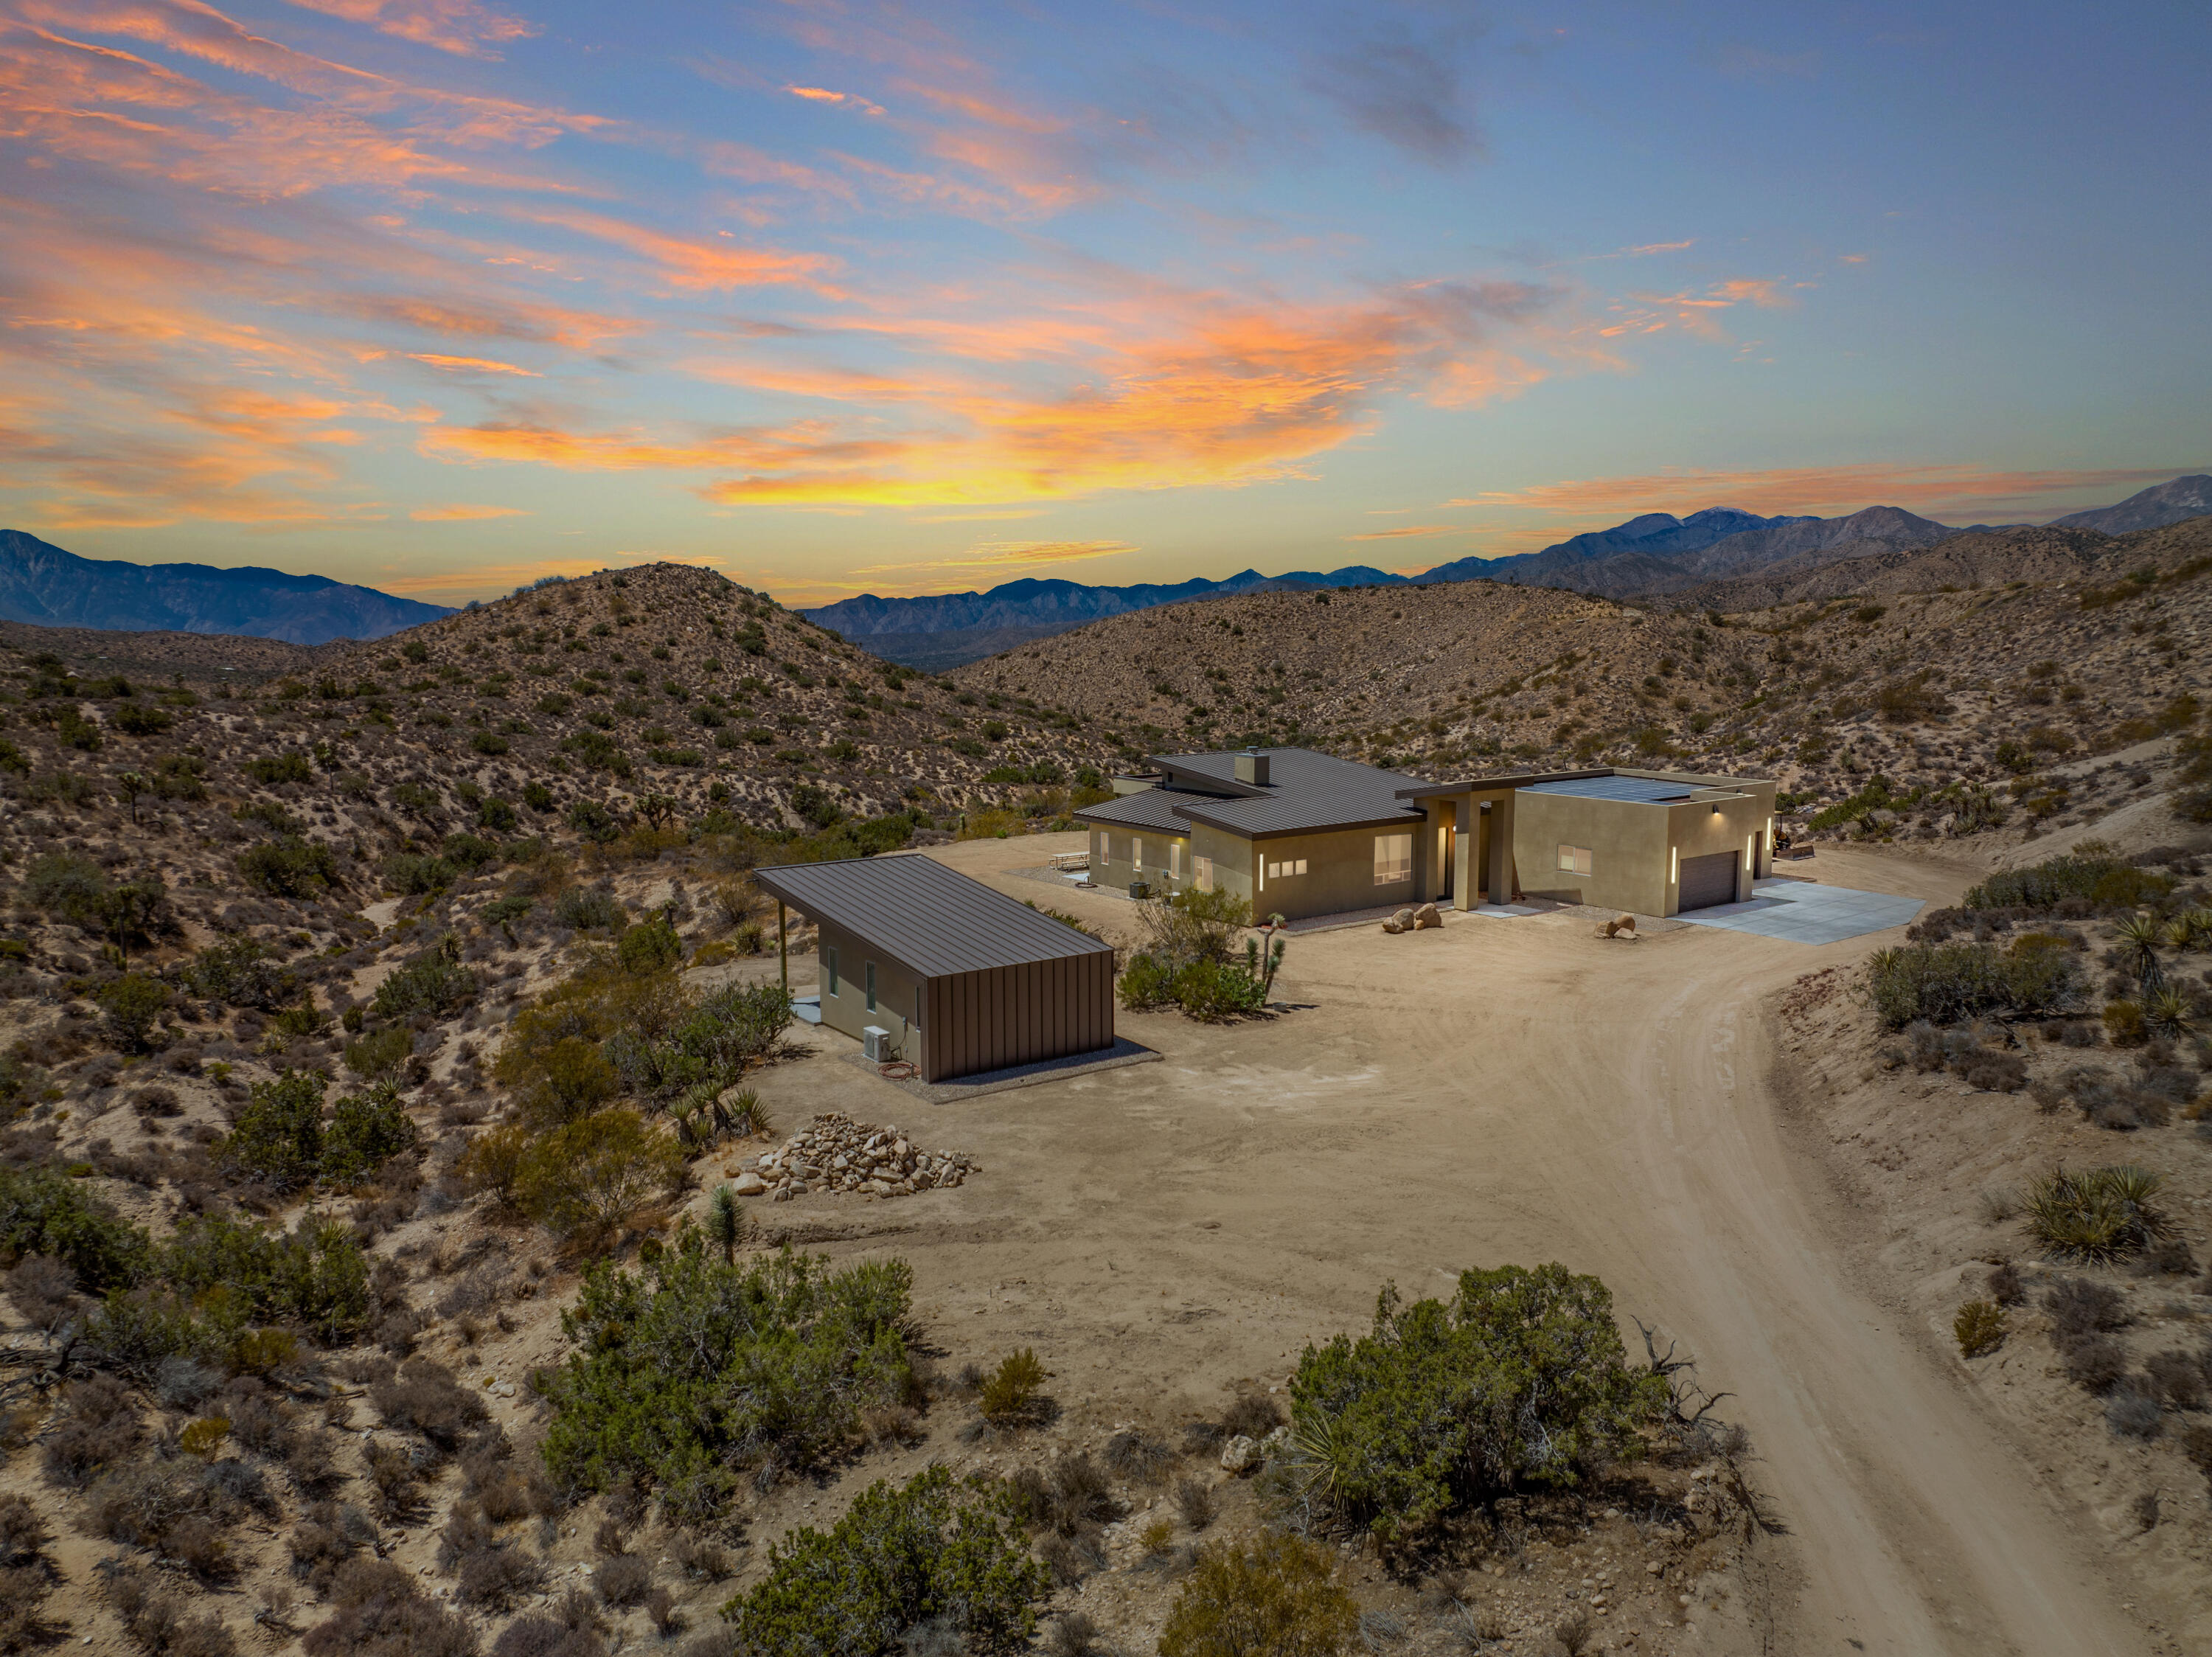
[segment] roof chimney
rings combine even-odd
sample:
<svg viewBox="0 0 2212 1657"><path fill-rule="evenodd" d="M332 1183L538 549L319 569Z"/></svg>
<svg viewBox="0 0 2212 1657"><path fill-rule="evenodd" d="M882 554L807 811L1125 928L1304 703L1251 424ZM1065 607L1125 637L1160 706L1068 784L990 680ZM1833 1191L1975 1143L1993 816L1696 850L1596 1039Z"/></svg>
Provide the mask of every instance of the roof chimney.
<svg viewBox="0 0 2212 1657"><path fill-rule="evenodd" d="M1236 756L1235 773L1237 782L1257 786L1270 786L1270 757L1267 752L1255 747L1250 747Z"/></svg>

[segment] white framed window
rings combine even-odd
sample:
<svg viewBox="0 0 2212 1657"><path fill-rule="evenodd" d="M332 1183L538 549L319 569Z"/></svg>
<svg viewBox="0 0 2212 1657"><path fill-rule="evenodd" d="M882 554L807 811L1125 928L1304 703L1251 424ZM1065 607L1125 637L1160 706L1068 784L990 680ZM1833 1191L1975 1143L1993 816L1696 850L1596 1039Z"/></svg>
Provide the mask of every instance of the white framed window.
<svg viewBox="0 0 2212 1657"><path fill-rule="evenodd" d="M1305 875L1308 872L1308 860L1302 858L1295 860L1294 865L1288 866L1288 872L1296 875Z"/></svg>
<svg viewBox="0 0 2212 1657"><path fill-rule="evenodd" d="M1374 853L1374 885L1384 886L1407 882L1412 879L1413 835L1409 832L1376 836Z"/></svg>
<svg viewBox="0 0 2212 1657"><path fill-rule="evenodd" d="M1593 853L1591 849L1561 844L1557 846L1557 867L1559 871L1588 875L1593 873Z"/></svg>
<svg viewBox="0 0 2212 1657"><path fill-rule="evenodd" d="M823 955L825 979L825 990L828 996L836 996L840 993L839 961L837 947L831 947L825 949Z"/></svg>
<svg viewBox="0 0 2212 1657"><path fill-rule="evenodd" d="M1272 862L1267 864L1267 879L1301 876L1308 872L1308 861L1304 859L1285 860Z"/></svg>
<svg viewBox="0 0 2212 1657"><path fill-rule="evenodd" d="M1194 870L1194 883L1199 891L1207 892L1214 891L1213 860L1210 856L1197 856L1193 858Z"/></svg>
<svg viewBox="0 0 2212 1657"><path fill-rule="evenodd" d="M866 1011L872 1014L878 1010L877 990L877 964L870 960L865 966L865 1000Z"/></svg>

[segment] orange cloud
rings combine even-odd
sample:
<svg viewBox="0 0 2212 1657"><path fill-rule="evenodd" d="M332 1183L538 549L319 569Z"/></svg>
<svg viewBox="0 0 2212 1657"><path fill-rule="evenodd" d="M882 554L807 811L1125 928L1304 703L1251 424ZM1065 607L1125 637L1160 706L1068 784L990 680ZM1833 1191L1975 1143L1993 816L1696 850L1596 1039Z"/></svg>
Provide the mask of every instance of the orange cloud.
<svg viewBox="0 0 2212 1657"><path fill-rule="evenodd" d="M516 212L516 216L540 223L567 228L624 248L649 261L672 287L696 291L796 283L830 293L816 278L836 269L839 262L829 255L700 241L664 234L604 214L556 209Z"/></svg>
<svg viewBox="0 0 2212 1657"><path fill-rule="evenodd" d="M452 504L416 509L409 513L410 520L420 522L476 521L520 515L532 515L524 509L494 505Z"/></svg>
<svg viewBox="0 0 2212 1657"><path fill-rule="evenodd" d="M1463 532L1464 527L1455 525L1422 525L1405 527L1355 533L1344 538L1352 541L1370 541L1425 537Z"/></svg>
<svg viewBox="0 0 2212 1657"><path fill-rule="evenodd" d="M455 372L488 373L533 378L541 377L536 371L493 359L420 352L406 354L410 359L440 369Z"/></svg>
<svg viewBox="0 0 2212 1657"><path fill-rule="evenodd" d="M2175 476L2179 467L2001 471L1957 466L1868 466L1738 471L1680 470L1636 476L1567 481L1448 501L1446 507L1519 507L1547 512L1593 515L1641 511L1682 512L1724 504L1769 515L1850 512L1876 503L1973 514L2042 511L2056 516L2071 508L2035 505L2043 497L2092 490L2132 490Z"/></svg>
<svg viewBox="0 0 2212 1657"><path fill-rule="evenodd" d="M850 573L859 576L893 572L991 569L1012 564L1050 565L1114 556L1139 550L1133 544L1111 540L1078 541L1051 540L981 544L970 556L921 562L899 563L857 567Z"/></svg>
<svg viewBox="0 0 2212 1657"><path fill-rule="evenodd" d="M850 104L872 116L882 116L886 113L882 107L858 95L821 88L794 85L787 85L783 89L792 95L805 100L835 105Z"/></svg>
<svg viewBox="0 0 2212 1657"><path fill-rule="evenodd" d="M474 3L474 0L290 0L292 3L458 55L496 58L499 54L489 48L538 34L539 30L526 20Z"/></svg>

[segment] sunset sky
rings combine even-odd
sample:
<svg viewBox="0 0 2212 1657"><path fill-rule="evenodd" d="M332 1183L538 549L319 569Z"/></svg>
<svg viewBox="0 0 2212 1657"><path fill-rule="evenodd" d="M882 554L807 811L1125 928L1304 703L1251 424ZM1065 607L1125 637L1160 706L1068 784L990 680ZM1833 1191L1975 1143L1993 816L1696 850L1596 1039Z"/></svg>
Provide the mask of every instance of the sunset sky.
<svg viewBox="0 0 2212 1657"><path fill-rule="evenodd" d="M1029 574L1116 582L1369 564L1401 570L1536 547L1646 509L1842 512L1883 502L1955 522L2045 519L2212 463L2212 328L2206 317L2212 12L2200 3L2025 4L1102 5L545 3L544 0L0 0L0 520L90 557L276 565L452 603L549 575L665 557L707 564L788 601L982 587Z"/></svg>

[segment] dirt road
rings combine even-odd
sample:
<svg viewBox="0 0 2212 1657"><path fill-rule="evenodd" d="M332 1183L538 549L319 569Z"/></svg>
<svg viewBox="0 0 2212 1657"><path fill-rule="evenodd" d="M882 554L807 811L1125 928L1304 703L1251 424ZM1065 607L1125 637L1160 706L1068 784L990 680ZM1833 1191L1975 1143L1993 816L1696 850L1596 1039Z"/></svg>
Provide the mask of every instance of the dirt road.
<svg viewBox="0 0 2212 1657"><path fill-rule="evenodd" d="M1630 943L1599 943L1580 919L1456 917L1445 929L1394 938L1370 929L1295 940L1281 989L1300 1009L1273 1021L1213 1031L1167 1018L1124 1017L1124 1032L1163 1051L1167 1061L935 1108L919 1105L829 1056L779 1071L771 1099L786 1119L833 1106L982 1154L988 1172L957 1194L861 1210L819 1197L773 1211L775 1219L857 1223L862 1246L895 1247L915 1264L921 1311L959 1359L1034 1342L1068 1390L1115 1419L1167 1418L1241 1377L1281 1380L1304 1342L1365 1323L1385 1280L1411 1295L1445 1291L1464 1266L1557 1259L1607 1279L1622 1309L1680 1339L1755 1438L1761 1480L1791 1535L1777 1544L1771 1648L1786 1652L2007 1653L2056 1657L2150 1650L2056 1509L1923 1338L1856 1291L1825 1214L1828 1191L1786 1142L1767 1092L1759 999L1804 971L1857 959L1888 935L1818 948L1692 928ZM1905 862L1823 852L1821 879L1945 901L1966 880ZM1046 896L1031 883L1000 878L1009 842L948 848L945 859L1022 896ZM1126 923L1130 911L1106 896L1067 895L1058 906Z"/></svg>

